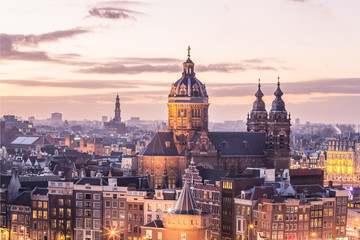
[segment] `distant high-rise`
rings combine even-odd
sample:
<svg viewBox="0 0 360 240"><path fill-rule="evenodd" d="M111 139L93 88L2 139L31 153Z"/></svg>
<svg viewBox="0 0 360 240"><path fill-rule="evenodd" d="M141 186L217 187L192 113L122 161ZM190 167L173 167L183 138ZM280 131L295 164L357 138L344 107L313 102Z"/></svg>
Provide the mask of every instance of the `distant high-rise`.
<svg viewBox="0 0 360 240"><path fill-rule="evenodd" d="M53 113L51 115L51 123L61 123L62 121L62 114L57 112Z"/></svg>
<svg viewBox="0 0 360 240"><path fill-rule="evenodd" d="M35 117L34 116L30 116L29 118L28 116L28 121L32 123L36 122L35 121Z"/></svg>
<svg viewBox="0 0 360 240"><path fill-rule="evenodd" d="M102 122L107 122L108 121L108 117L106 116L102 116Z"/></svg>

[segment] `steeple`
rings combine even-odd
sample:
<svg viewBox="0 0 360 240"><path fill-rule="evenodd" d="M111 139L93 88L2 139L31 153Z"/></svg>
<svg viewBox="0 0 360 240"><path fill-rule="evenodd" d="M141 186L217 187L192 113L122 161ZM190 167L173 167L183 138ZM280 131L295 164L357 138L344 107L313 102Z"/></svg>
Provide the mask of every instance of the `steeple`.
<svg viewBox="0 0 360 240"><path fill-rule="evenodd" d="M261 89L260 78L258 84L258 89L255 95L256 98L253 104L253 108L249 116L249 114L248 113L247 126L248 126L247 130L250 132L265 132L266 130L266 123L268 115L266 110L264 101L262 99L264 95Z"/></svg>
<svg viewBox="0 0 360 240"><path fill-rule="evenodd" d="M177 214L196 215L201 214L201 213L197 207L195 200L192 194L188 183L186 182L176 203L174 208L171 213Z"/></svg>
<svg viewBox="0 0 360 240"><path fill-rule="evenodd" d="M120 113L121 113L120 106L120 101L118 93L117 94L115 106L115 115L113 120L116 122L121 122L121 118Z"/></svg>
<svg viewBox="0 0 360 240"><path fill-rule="evenodd" d="M258 89L256 93L255 92L256 100L254 101L252 113L256 111L266 111L265 106L265 104L263 100L262 99L262 98L264 95L262 91L261 92L261 87L260 80L259 78Z"/></svg>
<svg viewBox="0 0 360 240"><path fill-rule="evenodd" d="M275 97L276 97L272 104L272 109L271 107L270 113L281 112L286 113L285 104L282 98L283 93L280 88L280 79L278 76L278 81L277 86L278 86L274 93Z"/></svg>

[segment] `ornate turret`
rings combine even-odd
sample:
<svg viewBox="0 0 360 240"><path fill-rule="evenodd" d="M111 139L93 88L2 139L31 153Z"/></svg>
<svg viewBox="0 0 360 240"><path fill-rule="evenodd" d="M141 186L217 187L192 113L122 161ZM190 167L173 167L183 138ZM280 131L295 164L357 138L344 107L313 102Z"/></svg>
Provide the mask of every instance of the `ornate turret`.
<svg viewBox="0 0 360 240"><path fill-rule="evenodd" d="M277 86L278 86L275 92L274 93L275 97L276 97L272 104L272 107L270 111L270 118L274 117L281 116L287 117L287 112L285 108L285 104L282 98L283 93L280 88L280 83L279 79L280 79L278 76L278 81Z"/></svg>
<svg viewBox="0 0 360 240"><path fill-rule="evenodd" d="M290 119L285 108L285 104L282 98L283 93L280 88L280 78L278 78L277 88L274 93L275 97L274 101L272 103L272 107L269 114L269 118L267 122L267 154L269 159L271 163L269 167L275 167L277 171L284 169L289 168L290 160L290 125L291 127Z"/></svg>
<svg viewBox="0 0 360 240"><path fill-rule="evenodd" d="M253 104L253 108L251 112L248 116L247 123L248 128L246 129L250 132L265 132L266 130L266 123L268 115L266 110L264 100L263 102L262 98L264 95L261 89L260 78L259 80L258 87L258 91L255 93L256 99Z"/></svg>
<svg viewBox="0 0 360 240"><path fill-rule="evenodd" d="M187 143L193 136L196 131L208 130L208 106L209 108L208 97L205 85L195 77L194 64L190 57L190 47L188 47L188 52L187 59L183 64L183 68L182 77L173 84L172 85L170 93L168 97L168 129L174 133L174 138L179 153L183 152Z"/></svg>

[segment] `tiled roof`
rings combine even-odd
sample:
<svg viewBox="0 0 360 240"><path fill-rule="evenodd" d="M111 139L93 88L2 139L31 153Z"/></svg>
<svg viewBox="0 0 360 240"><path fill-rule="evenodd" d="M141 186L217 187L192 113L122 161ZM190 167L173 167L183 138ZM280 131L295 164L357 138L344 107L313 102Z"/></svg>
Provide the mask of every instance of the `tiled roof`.
<svg viewBox="0 0 360 240"><path fill-rule="evenodd" d="M265 155L264 150L266 148L265 141L266 136L265 133L245 132L208 132L208 136L216 148L221 151L221 155L261 155Z"/></svg>

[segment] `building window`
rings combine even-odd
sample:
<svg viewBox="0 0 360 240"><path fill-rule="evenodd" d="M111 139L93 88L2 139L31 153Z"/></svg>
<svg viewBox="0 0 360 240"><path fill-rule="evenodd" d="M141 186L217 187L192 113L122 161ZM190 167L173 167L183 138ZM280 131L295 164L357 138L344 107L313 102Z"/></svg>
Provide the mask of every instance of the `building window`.
<svg viewBox="0 0 360 240"><path fill-rule="evenodd" d="M83 228L83 220L81 218L77 218L76 221L76 228Z"/></svg>
<svg viewBox="0 0 360 240"><path fill-rule="evenodd" d="M148 239L152 239L152 230L146 230L146 238Z"/></svg>
<svg viewBox="0 0 360 240"><path fill-rule="evenodd" d="M85 199L90 200L91 198L91 194L85 194Z"/></svg>
<svg viewBox="0 0 360 240"><path fill-rule="evenodd" d="M91 219L86 218L85 221L85 228L91 228Z"/></svg>
<svg viewBox="0 0 360 240"><path fill-rule="evenodd" d="M94 229L100 229L100 219L95 219L94 222Z"/></svg>
<svg viewBox="0 0 360 240"><path fill-rule="evenodd" d="M161 212L161 204L157 204L156 207L156 212Z"/></svg>
<svg viewBox="0 0 360 240"><path fill-rule="evenodd" d="M179 239L183 240L186 240L186 233L181 233L181 238Z"/></svg>
<svg viewBox="0 0 360 240"><path fill-rule="evenodd" d="M91 210L85 210L85 214L84 212L85 216L86 217L91 217Z"/></svg>
<svg viewBox="0 0 360 240"><path fill-rule="evenodd" d="M94 194L94 200L100 200L100 194Z"/></svg>

